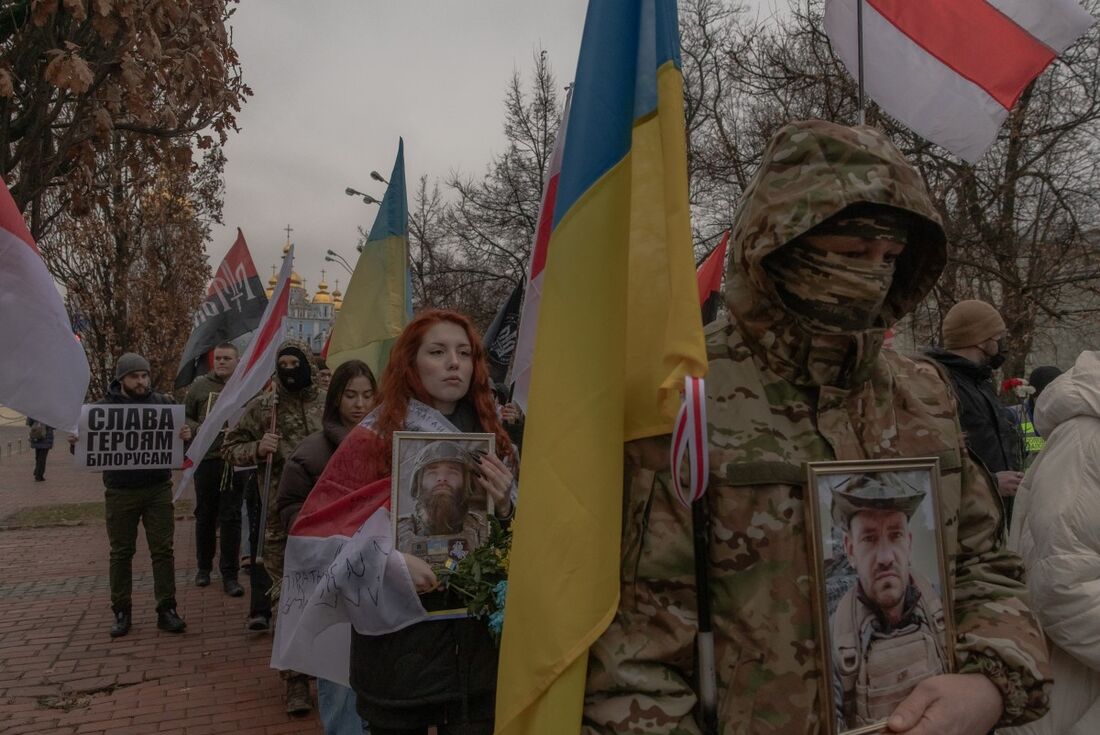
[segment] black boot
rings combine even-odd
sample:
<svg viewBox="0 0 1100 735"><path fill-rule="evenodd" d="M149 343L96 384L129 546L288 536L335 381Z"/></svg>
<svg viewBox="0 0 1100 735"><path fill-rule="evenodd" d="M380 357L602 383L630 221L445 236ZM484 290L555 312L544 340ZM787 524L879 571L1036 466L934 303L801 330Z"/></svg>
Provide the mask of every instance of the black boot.
<svg viewBox="0 0 1100 735"><path fill-rule="evenodd" d="M181 619L174 608L169 608L162 611L158 611L157 624L158 628L167 632L176 633L182 632L186 628L186 623Z"/></svg>
<svg viewBox="0 0 1100 735"><path fill-rule="evenodd" d="M303 674L286 679L286 692L285 696L286 712L294 716L306 716L312 711L312 706L309 685L309 678Z"/></svg>
<svg viewBox="0 0 1100 735"><path fill-rule="evenodd" d="M123 636L127 634L131 627L131 613L128 611L115 611L115 621L112 626L109 633L110 637L115 638Z"/></svg>
<svg viewBox="0 0 1100 735"><path fill-rule="evenodd" d="M244 594L244 590L242 586L235 577L223 577L223 589L228 596L235 597L242 597Z"/></svg>
<svg viewBox="0 0 1100 735"><path fill-rule="evenodd" d="M211 575L210 571L203 570L199 570L196 575L195 580L195 585L199 587L205 587L210 585L211 581Z"/></svg>

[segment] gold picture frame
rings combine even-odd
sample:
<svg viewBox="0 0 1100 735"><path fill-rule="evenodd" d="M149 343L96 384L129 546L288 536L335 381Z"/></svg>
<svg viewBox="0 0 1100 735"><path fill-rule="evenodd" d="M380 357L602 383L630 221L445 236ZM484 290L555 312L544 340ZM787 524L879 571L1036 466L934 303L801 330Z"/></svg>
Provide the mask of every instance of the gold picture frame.
<svg viewBox="0 0 1100 735"><path fill-rule="evenodd" d="M490 433L455 433L393 432L391 513L394 549L423 559L438 573L488 540L490 527L489 518L495 511L492 497L477 488L474 478L477 451L495 453L495 435ZM458 607L445 591L434 591L421 596L421 602L431 617L467 617L466 606ZM419 502L424 485L429 479L424 470L435 465L447 465L438 472L438 490L430 494L426 503Z"/></svg>
<svg viewBox="0 0 1100 735"><path fill-rule="evenodd" d="M955 632L949 568L943 543L938 457L807 463L807 527L813 575L814 618L823 670L821 700L826 704L824 719L827 735L866 735L883 732L892 709L924 678L956 670Z"/></svg>
<svg viewBox="0 0 1100 735"><path fill-rule="evenodd" d="M211 391L208 395L204 409L200 420L205 420L206 417L209 416L220 394L220 391Z"/></svg>

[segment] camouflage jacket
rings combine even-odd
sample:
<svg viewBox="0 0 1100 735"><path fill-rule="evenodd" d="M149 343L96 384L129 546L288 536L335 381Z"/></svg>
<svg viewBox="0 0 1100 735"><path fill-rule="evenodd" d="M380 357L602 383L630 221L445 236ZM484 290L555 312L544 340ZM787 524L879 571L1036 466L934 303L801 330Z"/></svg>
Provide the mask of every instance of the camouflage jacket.
<svg viewBox="0 0 1100 735"><path fill-rule="evenodd" d="M707 328L709 371L706 379L710 472L707 500L712 518L709 559L719 698L718 711L722 733L799 735L826 732L823 687L829 683L819 649L812 598L814 584L804 511L805 461L939 456L944 544L950 568L960 672L985 673L1002 692L1005 708L1001 725L1032 720L1047 711L1050 683L1044 642L1027 605L1021 562L1003 547L1002 509L988 475L968 456L949 389L937 370L881 349L884 331L925 297L942 268L946 256L943 232L918 175L877 131L813 122L789 125L776 136L744 198L734 228L735 247L727 274L726 297L734 323L718 322ZM626 449L620 604L612 624L591 649L584 715L585 732L696 733L693 642L697 630L691 512L679 503L670 484L669 436L632 441ZM909 244L902 256L879 323L864 332L844 334L815 334L785 308L761 265L763 258L856 201L886 204L913 214Z"/></svg>
<svg viewBox="0 0 1100 735"><path fill-rule="evenodd" d="M225 383L210 372L196 378L188 389L184 402L186 423L191 427L193 434L197 433L207 414L208 401L211 394L219 393L224 389ZM211 445L203 459L220 458L221 454L220 449L224 435L220 432Z"/></svg>
<svg viewBox="0 0 1100 735"><path fill-rule="evenodd" d="M322 428L322 416L324 404L324 395L317 386L315 366L313 372L314 383L304 390L293 392L287 391L277 378L273 381L275 392L267 391L250 400L238 425L226 434L221 450L223 458L234 466L246 467L259 464L256 452L260 440L270 428L273 408L276 416L276 431L280 436L277 450L273 457L271 485L269 489L269 501L268 528L281 528L281 522L275 510L277 491L285 462L303 439ZM304 343L288 339L287 344L294 344L303 350L306 355L310 354Z"/></svg>

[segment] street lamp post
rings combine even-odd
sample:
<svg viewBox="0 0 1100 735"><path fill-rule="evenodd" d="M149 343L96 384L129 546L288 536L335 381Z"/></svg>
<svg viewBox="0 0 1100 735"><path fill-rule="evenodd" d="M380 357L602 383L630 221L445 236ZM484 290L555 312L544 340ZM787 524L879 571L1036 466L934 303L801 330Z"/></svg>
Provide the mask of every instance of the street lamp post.
<svg viewBox="0 0 1100 735"><path fill-rule="evenodd" d="M350 274L353 273L353 269L348 261L340 254L330 249L326 253L325 261L332 262L341 266Z"/></svg>
<svg viewBox="0 0 1100 735"><path fill-rule="evenodd" d="M376 204L380 205L380 201L372 196L359 191L350 187L345 187L345 194L349 196L359 196L365 204Z"/></svg>

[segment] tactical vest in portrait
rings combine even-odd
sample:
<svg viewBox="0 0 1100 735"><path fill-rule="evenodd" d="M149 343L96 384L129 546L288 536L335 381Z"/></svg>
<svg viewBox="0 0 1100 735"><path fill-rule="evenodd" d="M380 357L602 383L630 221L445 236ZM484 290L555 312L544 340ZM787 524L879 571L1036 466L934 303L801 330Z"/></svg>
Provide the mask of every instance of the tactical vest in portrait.
<svg viewBox="0 0 1100 735"><path fill-rule="evenodd" d="M915 622L885 633L875 630L875 613L859 600L855 588L851 589L840 602L832 618L831 629L837 674L840 678L842 701L839 707L849 728L883 722L920 681L948 671L948 659L945 649L946 626L943 606L939 596L923 577L914 574L913 581L920 595L913 618Z"/></svg>

